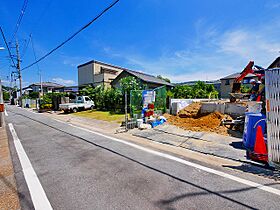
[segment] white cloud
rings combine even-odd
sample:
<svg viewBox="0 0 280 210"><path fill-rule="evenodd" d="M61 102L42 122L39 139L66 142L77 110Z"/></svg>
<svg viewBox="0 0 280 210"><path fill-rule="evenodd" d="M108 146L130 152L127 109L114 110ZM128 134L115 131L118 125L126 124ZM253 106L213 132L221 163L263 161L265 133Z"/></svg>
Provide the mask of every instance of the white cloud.
<svg viewBox="0 0 280 210"><path fill-rule="evenodd" d="M92 59L90 57L76 56L69 56L63 55L61 56L62 58L62 63L65 65L67 65L71 67L75 67L75 68L82 63L84 63Z"/></svg>
<svg viewBox="0 0 280 210"><path fill-rule="evenodd" d="M52 81L59 84L66 85L64 86L72 85L76 84L76 82L72 80L68 80L61 78L53 78Z"/></svg>
<svg viewBox="0 0 280 210"><path fill-rule="evenodd" d="M278 38L276 39L270 36L269 31L259 33L254 31L255 32L244 30L234 30L236 31L231 31L224 34L219 41L220 48L221 52L222 52L242 57L242 58L255 60L256 62L268 65L268 64L278 53L280 49L280 39Z"/></svg>
<svg viewBox="0 0 280 210"><path fill-rule="evenodd" d="M217 27L213 26L207 27L203 20L199 20L195 25L197 37L194 38L193 43L176 50L167 52L165 50L160 56L151 58L147 56L138 54L129 50L115 51L110 48L106 48L106 53L111 56L124 60L127 67L137 70L141 70L147 73L156 75L160 74L171 79L172 82L180 82L192 80L218 79L232 73L239 72L245 67L250 60L254 60L255 64L266 67L279 55L280 45L280 38L278 35L280 24L274 20L265 25L255 26L256 30L249 28L240 27L222 32Z"/></svg>

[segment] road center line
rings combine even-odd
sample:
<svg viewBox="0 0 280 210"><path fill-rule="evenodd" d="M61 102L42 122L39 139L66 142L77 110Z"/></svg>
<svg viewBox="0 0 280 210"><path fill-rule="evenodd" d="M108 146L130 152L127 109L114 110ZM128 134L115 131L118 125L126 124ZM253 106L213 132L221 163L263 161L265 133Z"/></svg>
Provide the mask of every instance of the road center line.
<svg viewBox="0 0 280 210"><path fill-rule="evenodd" d="M149 149L130 142L102 134L88 129L77 126L74 125L57 119L54 119L57 121L85 131L110 139L114 141L122 143L140 150L144 151L148 153L162 157L190 166L215 175L235 181L251 187L252 187L280 196L280 190L267 186L248 180L220 171L207 167L179 158L175 157L171 155Z"/></svg>
<svg viewBox="0 0 280 210"><path fill-rule="evenodd" d="M13 138L15 147L22 167L23 172L31 197L33 203L36 210L38 209L47 210L51 210L53 209L40 182L24 149L21 143L13 126L12 123L9 123L9 128Z"/></svg>

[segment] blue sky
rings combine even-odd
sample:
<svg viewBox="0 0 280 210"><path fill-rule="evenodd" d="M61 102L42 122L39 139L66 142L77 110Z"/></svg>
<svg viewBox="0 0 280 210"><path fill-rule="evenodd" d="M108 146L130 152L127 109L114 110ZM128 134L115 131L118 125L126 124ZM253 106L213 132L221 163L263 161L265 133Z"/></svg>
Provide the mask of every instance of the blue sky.
<svg viewBox="0 0 280 210"><path fill-rule="evenodd" d="M122 0L100 19L52 55L39 63L39 67L42 71L43 80L61 83L67 85L77 85L77 65L93 59L156 75L160 74L169 78L174 82L180 82L192 80L206 80L217 79L232 73L241 71L251 59L257 64L266 67L279 55L280 47L280 38L279 34L280 28L280 1L269 0L142 0ZM42 56L86 23L112 1L108 0L82 0L78 1L70 0L43 0L39 1L29 0L28 5L17 35L22 49L28 39L30 33L32 33L37 58ZM0 23L9 41L11 37L24 0L2 0L0 6ZM7 56L7 50L0 52L0 76L5 82L11 70ZM34 66L22 72L24 85L39 81L38 68ZM29 45L22 60L22 68L34 61L31 45ZM5 45L0 38L0 46Z"/></svg>

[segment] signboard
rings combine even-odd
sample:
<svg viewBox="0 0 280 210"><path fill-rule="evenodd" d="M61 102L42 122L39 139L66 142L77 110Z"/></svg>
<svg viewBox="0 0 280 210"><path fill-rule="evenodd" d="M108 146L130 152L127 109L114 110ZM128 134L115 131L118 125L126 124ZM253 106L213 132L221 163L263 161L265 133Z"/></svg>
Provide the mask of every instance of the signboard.
<svg viewBox="0 0 280 210"><path fill-rule="evenodd" d="M142 92L143 106L144 107L148 106L148 104L156 102L155 101L155 91L147 90L145 90Z"/></svg>

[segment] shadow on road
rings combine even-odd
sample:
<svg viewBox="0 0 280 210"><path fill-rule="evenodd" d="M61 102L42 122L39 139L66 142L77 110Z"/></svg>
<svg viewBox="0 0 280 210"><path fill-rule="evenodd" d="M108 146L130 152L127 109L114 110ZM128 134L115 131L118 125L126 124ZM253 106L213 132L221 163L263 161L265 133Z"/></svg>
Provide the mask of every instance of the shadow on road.
<svg viewBox="0 0 280 210"><path fill-rule="evenodd" d="M236 149L245 150L244 145L243 147L243 142L241 141L236 141L238 142L233 142L229 144L231 146Z"/></svg>
<svg viewBox="0 0 280 210"><path fill-rule="evenodd" d="M229 168L237 170L244 172L249 173L263 177L272 179L276 181L279 181L280 179L280 172L279 170L269 169L259 167L249 164L243 164L239 166L237 166L223 165L223 167Z"/></svg>

